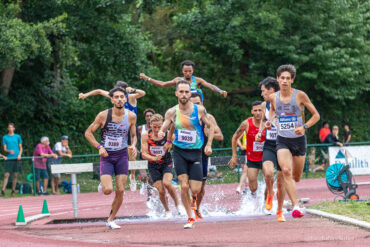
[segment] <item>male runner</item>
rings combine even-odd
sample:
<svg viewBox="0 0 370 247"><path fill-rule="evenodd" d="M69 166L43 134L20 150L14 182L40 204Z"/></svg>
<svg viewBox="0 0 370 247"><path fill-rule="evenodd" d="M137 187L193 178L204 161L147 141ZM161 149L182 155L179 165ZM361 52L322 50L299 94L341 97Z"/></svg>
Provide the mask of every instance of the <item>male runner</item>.
<svg viewBox="0 0 370 247"><path fill-rule="evenodd" d="M197 77L193 76L194 69L195 65L193 61L187 60L186 60L181 63L182 72L184 76L185 77L177 77L170 81L165 81L167 82L156 80L147 76L143 73L140 73L140 78L150 82L151 83L157 86L162 87L168 87L175 86L178 81L183 80L187 81L190 84L191 88L191 92L198 92L201 96L201 101L203 101L203 95L202 90L198 87L203 86L209 88L209 89L222 95L226 98L227 96L227 92L210 83L199 77Z"/></svg>
<svg viewBox="0 0 370 247"><path fill-rule="evenodd" d="M127 100L125 104L125 108L133 112L137 115L137 99L144 97L146 94L146 92L142 90L129 87L127 83L123 81L117 81L114 87L119 87L125 89L126 93L126 98ZM79 95L79 99L84 99L88 97L97 95L101 95L110 99L109 92L101 89L97 89L86 93L80 93ZM131 191L135 191L137 185L135 177L135 170L131 170L131 174L129 178L130 182L130 187ZM129 156L129 160L131 161L136 160L136 156L134 157ZM128 143L129 145L131 144L130 133L129 136ZM146 175L146 170L145 173Z"/></svg>
<svg viewBox="0 0 370 247"><path fill-rule="evenodd" d="M123 107L126 101L125 90L121 88L113 88L109 93L113 107L99 113L93 123L88 128L85 133L86 139L95 147L99 150L100 160L100 177L102 186L102 190L105 195L110 195L113 191L112 177L115 172L116 188L116 194L112 204L112 209L106 224L110 229L119 229L120 227L113 221L123 201L124 188L126 183L128 172L128 156L130 152L132 156L136 156L136 149L135 147L137 142L135 126L136 124L136 115ZM100 126L101 130L101 144L97 142L93 134ZM131 146L127 145L129 129L131 134Z"/></svg>
<svg viewBox="0 0 370 247"><path fill-rule="evenodd" d="M202 147L204 139L201 121L209 128L209 132L208 141L204 149L205 154L210 155L212 152L212 144L214 133L214 126L208 117L205 108L199 105L193 104L190 100L191 94L189 82L183 80L177 81L175 94L178 99L178 104L167 111L165 116L165 120L159 133L159 137L164 137L167 130L172 122L175 126L175 132L174 149L173 154L176 172L181 186L181 198L188 216L188 223L184 225L184 229L194 228L194 220L192 216L191 206L189 194L189 186L193 196L193 200L196 201L196 196L201 190L203 174L201 161L202 159Z"/></svg>
<svg viewBox="0 0 370 247"><path fill-rule="evenodd" d="M204 149L206 145L207 144L209 131L207 127L203 125L204 129L203 131L204 133L204 143L202 147L202 158L203 176L202 185L200 193L197 194L197 200L192 202L193 207L194 212L196 220L202 220L203 218L201 213L200 212L200 205L203 198L205 194L205 184L207 179L208 173L208 156L204 151ZM210 121L211 121L215 128L214 133L214 140L223 141L224 138L221 130L218 125L214 116L208 113L207 114L207 115ZM198 105L202 105L203 107L203 103L201 100L201 95L198 93L192 93L190 101L195 104Z"/></svg>
<svg viewBox="0 0 370 247"><path fill-rule="evenodd" d="M276 142L277 133L276 124L275 117L270 121L274 124L270 130L266 130L266 139L263 150L263 171L266 181L266 190L267 196L265 204L265 208L269 213L272 208L274 192L273 190L274 176L274 165L277 170L277 198L278 202L277 213L277 220L280 222L284 222L286 221L282 211L284 199L285 198L284 181L280 166L277 161ZM269 121L269 112L271 105L269 101L267 101L272 93L279 91L279 85L276 79L272 77L268 77L261 81L259 85L261 91L261 95L265 100L262 104L262 108L264 112L265 119ZM261 137L262 133L258 133L256 136L256 140L259 141ZM259 129L263 129L266 127L261 124Z"/></svg>
<svg viewBox="0 0 370 247"><path fill-rule="evenodd" d="M265 139L264 134L259 142L254 139L259 131L260 122L264 122L263 114L262 110L261 101L256 101L252 103L252 108L251 112L253 116L243 121L232 137L232 157L229 163L230 168L234 168L238 162L237 155L237 141L243 134L244 131L247 136L247 159L249 187L251 192L252 200L257 198L256 190L257 190L258 183L257 179L258 173L262 168L262 155L263 147Z"/></svg>
<svg viewBox="0 0 370 247"><path fill-rule="evenodd" d="M281 65L277 70L277 80L279 84L280 91L272 94L268 97L271 104L269 119L273 119L274 114L278 117L277 132L277 136L276 145L278 162L282 170L284 181L284 186L293 204L293 209L292 216L295 218L304 216L299 207L297 197L296 187L294 181L299 182L304 168L306 149L306 140L305 131L319 121L320 116L314 105L311 102L307 94L302 91L295 89L291 87L296 75L296 68L292 65ZM304 112L305 106L313 116L305 124L304 117ZM272 125L270 121L266 123L266 129L271 129Z"/></svg>
<svg viewBox="0 0 370 247"><path fill-rule="evenodd" d="M161 128L163 124L163 117L159 114L154 114L149 121L150 123L150 128L142 134L142 158L148 160L148 167L149 173L153 182L154 187L156 187L158 191L160 199L165 209L166 213L166 217L171 217L171 213L168 206L168 202L165 190L166 189L174 201L177 208L179 204L175 189L172 185L172 180L173 176L172 172L173 166L172 158L170 152L164 151L164 146L168 140L172 141L173 140L172 136L168 136L166 131L165 137L161 138L158 135L158 133Z"/></svg>

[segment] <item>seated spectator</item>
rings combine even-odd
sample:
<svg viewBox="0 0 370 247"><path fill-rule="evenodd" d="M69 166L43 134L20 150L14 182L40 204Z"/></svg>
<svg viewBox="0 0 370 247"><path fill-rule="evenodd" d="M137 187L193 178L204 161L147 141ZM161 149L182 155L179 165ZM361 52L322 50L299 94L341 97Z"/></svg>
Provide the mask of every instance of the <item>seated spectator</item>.
<svg viewBox="0 0 370 247"><path fill-rule="evenodd" d="M41 195L41 194L48 195L47 189L48 181L49 178L46 166L47 158L50 157L56 159L59 157L54 153L52 151L49 145L49 138L44 136L45 137L42 137L40 143L35 148L33 155L34 157L38 157L41 156L46 158L34 158L35 174L36 186L38 194ZM40 186L40 176L43 180L43 185L44 191L41 191Z"/></svg>
<svg viewBox="0 0 370 247"><path fill-rule="evenodd" d="M334 124L332 131L332 133L331 133L325 138L323 143L326 143L334 145L343 146L343 145L339 140L339 135L338 137L339 131L339 127L335 125Z"/></svg>
<svg viewBox="0 0 370 247"><path fill-rule="evenodd" d="M310 172L314 172L316 168L318 168L322 166L317 166L316 163L320 160L318 159L320 158L316 157L316 148L314 147L313 146L310 150L310 152L308 156L306 157L308 158L309 170Z"/></svg>
<svg viewBox="0 0 370 247"><path fill-rule="evenodd" d="M343 143L347 143L351 142L352 134L351 129L350 131L350 126L347 122L344 126L345 131L344 136Z"/></svg>
<svg viewBox="0 0 370 247"><path fill-rule="evenodd" d="M319 137L321 142L323 143L326 137L331 133L329 125L329 123L325 121L322 126L324 126L320 129L319 133Z"/></svg>
<svg viewBox="0 0 370 247"><path fill-rule="evenodd" d="M58 159L54 159L50 158L48 160L49 167L50 169L50 165L62 164L63 160L63 157L67 157L72 158L72 152L69 147L68 144L69 140L67 135L66 137L65 135L61 137L61 141L56 143L53 147L52 152L57 154L59 158ZM58 186L61 175L59 173L55 174L51 174L51 184L52 194L59 194L59 188Z"/></svg>

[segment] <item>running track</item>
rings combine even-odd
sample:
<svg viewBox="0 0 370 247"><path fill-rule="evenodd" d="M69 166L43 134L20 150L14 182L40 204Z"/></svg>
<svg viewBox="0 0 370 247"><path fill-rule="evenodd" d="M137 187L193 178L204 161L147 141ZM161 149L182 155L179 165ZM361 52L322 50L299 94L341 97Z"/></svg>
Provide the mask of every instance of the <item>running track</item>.
<svg viewBox="0 0 370 247"><path fill-rule="evenodd" d="M275 216L238 216L208 217L202 222L197 222L195 230L183 230L184 219L176 219L164 221L133 221L126 223L120 223L122 228L114 231L106 229L104 222L65 224L44 224L55 219L73 219L71 195L60 195L58 196L46 196L5 199L0 200L0 246L63 246L67 245L72 246L209 246L311 246L370 246L370 232L359 228L307 215L301 219L293 219L286 213L287 223L277 223ZM79 218L95 218L106 217L109 212L113 196L102 196L97 193L79 194ZM332 200L333 196L326 187L324 179L306 179L297 184L299 198L309 197L310 201L308 205L327 200ZM207 186L205 202L212 205L216 204L212 195L223 190L222 196L216 205L230 211L236 211L240 205L240 196L234 194L235 184ZM146 214L145 197L136 192L126 191L123 205L118 213L118 216L141 216ZM22 204L25 216L41 213L43 199L47 200L52 217L35 222L25 227L15 227L14 225L19 205ZM370 185L359 186L358 193L361 198L370 198ZM359 176L355 178L357 182L370 182L370 176Z"/></svg>

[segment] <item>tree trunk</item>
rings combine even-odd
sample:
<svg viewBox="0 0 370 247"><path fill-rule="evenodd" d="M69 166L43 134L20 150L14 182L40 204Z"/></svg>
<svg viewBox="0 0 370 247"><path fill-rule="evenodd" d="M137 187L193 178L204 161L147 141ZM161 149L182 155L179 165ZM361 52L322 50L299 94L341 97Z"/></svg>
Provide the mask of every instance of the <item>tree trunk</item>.
<svg viewBox="0 0 370 247"><path fill-rule="evenodd" d="M1 74L1 94L7 96L9 92L9 91L12 81L15 69L15 67L7 67L6 69L5 67Z"/></svg>

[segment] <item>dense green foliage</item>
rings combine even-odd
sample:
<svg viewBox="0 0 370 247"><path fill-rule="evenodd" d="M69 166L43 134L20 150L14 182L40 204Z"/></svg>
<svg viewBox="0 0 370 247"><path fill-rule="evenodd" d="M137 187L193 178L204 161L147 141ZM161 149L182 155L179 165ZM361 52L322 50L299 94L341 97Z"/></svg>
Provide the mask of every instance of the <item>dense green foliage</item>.
<svg viewBox="0 0 370 247"><path fill-rule="evenodd" d="M243 119L250 115L250 102L261 98L257 84L266 76L274 76L276 68L281 64L292 63L297 67L296 87L307 92L318 109L322 119L340 125L349 121L353 129L353 141L370 141L369 123L370 91L370 5L369 1L342 0L308 1L275 0L265 1L234 0L230 1L141 0L135 1L99 0L83 1L67 0L11 1L1 0L0 5L0 72L12 66L15 71L8 94L0 95L0 127L5 134L7 122L16 122L17 132L23 136L26 154L30 155L40 136L49 135L53 144L63 134L71 135L71 146L75 146L75 153L86 153L92 150L82 134L98 112L110 106L109 100L98 96L79 101L77 94L99 88L109 90L117 80L125 80L134 87L146 90L147 95L139 101L139 113L149 106L164 115L165 110L176 103L173 88L158 88L139 79L139 73L143 72L154 78L165 81L181 75L180 62L188 58L196 63L195 74L229 92L226 99L207 89L203 89L206 107L216 118L225 136L224 143L214 142L217 147L228 147L233 133ZM309 131L309 142L317 143L318 124ZM139 114L138 123L144 123L143 116Z"/></svg>

